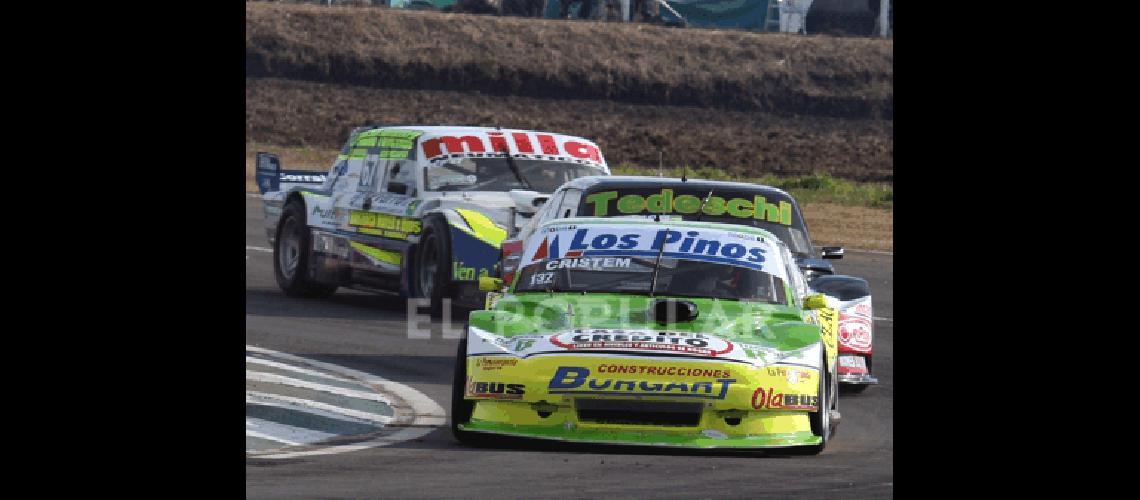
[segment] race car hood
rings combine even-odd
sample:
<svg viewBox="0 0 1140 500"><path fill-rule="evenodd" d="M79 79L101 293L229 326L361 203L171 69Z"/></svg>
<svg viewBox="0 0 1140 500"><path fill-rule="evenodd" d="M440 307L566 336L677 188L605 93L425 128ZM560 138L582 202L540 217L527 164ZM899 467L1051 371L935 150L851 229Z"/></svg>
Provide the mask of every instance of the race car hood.
<svg viewBox="0 0 1140 500"><path fill-rule="evenodd" d="M497 225L506 228L510 222L510 209L514 208L520 212L533 212L533 207L519 207L515 198L508 192L432 192L424 194L424 199L417 208L415 216L422 216L428 212L444 209L466 209L475 210L487 216ZM517 218L514 224L519 225Z"/></svg>
<svg viewBox="0 0 1140 500"><path fill-rule="evenodd" d="M503 297L491 310L472 312L470 316L469 354L507 354L524 358L537 355L575 353L615 353L686 358L701 358L742 362L762 367L777 362L793 362L811 366L818 364L820 335L818 326L805 323L797 310L786 306L728 300L684 298L697 306L699 313L694 320L669 324L658 323L650 310L652 302L661 297L621 294L525 293Z"/></svg>

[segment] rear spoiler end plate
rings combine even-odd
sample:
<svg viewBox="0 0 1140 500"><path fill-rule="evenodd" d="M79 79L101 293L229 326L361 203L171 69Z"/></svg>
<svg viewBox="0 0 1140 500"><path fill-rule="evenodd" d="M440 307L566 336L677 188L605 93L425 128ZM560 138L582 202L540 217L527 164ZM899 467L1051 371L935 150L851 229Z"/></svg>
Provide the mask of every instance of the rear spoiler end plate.
<svg viewBox="0 0 1140 500"><path fill-rule="evenodd" d="M296 186L321 187L327 179L327 174L322 172L299 170L282 170L279 157L274 154L263 152L256 152L256 182L261 195L273 191L284 191Z"/></svg>

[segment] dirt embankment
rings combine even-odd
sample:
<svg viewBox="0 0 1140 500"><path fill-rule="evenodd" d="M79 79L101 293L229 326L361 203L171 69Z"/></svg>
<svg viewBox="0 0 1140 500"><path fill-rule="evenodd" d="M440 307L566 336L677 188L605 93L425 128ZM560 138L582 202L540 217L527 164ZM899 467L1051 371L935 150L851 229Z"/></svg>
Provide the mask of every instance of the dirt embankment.
<svg viewBox="0 0 1140 500"><path fill-rule="evenodd" d="M861 119L889 119L893 117L893 40L821 37L673 28L638 24L569 21L405 11L377 8L337 8L247 2L246 41L247 76L284 78L388 88L476 91L497 95L614 100L633 103L694 106Z"/></svg>
<svg viewBox="0 0 1140 500"><path fill-rule="evenodd" d="M612 166L624 163L656 168L659 150L650 142L654 136L665 138L664 162L666 166L717 167L742 176L760 173L799 175L821 172L861 181L892 181L890 154L893 149L891 121L849 120L820 117L791 117L690 107L641 105L598 100L561 100L495 96L474 92L385 89L271 79L248 79L246 85L247 137L259 143L339 149L351 127L369 121L390 124L445 124L547 130L595 139Z"/></svg>
<svg viewBox="0 0 1140 500"><path fill-rule="evenodd" d="M714 167L745 177L827 172L837 177L861 181L893 181L893 40L796 36L611 23L530 19L367 8L327 7L247 2L247 141L263 145L338 150L351 127L368 122L387 124L475 125L544 130L585 136L599 143L610 164L656 168L659 157L653 141L663 138L665 167Z"/></svg>

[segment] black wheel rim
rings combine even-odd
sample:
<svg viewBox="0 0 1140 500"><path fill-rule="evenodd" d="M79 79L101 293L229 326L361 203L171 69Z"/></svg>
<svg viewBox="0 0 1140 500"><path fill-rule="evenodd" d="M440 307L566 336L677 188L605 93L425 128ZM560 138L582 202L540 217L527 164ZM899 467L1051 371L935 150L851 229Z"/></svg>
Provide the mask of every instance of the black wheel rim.
<svg viewBox="0 0 1140 500"><path fill-rule="evenodd" d="M296 272L298 266L300 254L300 237L297 230L297 223L295 218L289 218L286 221L280 236L280 240L278 243L278 263L282 276L288 280L292 280Z"/></svg>

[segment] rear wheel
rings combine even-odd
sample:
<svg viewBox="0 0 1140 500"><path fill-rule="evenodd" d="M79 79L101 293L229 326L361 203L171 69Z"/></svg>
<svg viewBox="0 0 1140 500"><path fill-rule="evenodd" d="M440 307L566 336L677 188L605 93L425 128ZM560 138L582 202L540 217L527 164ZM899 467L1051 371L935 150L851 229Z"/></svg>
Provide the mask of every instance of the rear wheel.
<svg viewBox="0 0 1140 500"><path fill-rule="evenodd" d="M310 250L312 245L310 232L306 224L304 211L300 202L289 202L284 208L278 225L273 254L275 276L279 286L289 297L328 297L336 291L337 286L319 283L311 279L309 275Z"/></svg>

